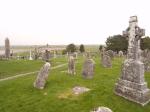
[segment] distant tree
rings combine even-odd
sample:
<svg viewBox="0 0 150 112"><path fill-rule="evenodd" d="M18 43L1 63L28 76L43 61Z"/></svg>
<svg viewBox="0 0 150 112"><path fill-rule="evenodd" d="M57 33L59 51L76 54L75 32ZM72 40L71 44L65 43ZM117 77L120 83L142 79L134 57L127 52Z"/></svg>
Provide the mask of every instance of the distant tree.
<svg viewBox="0 0 150 112"><path fill-rule="evenodd" d="M62 55L65 55L67 52L65 48L63 51L62 49Z"/></svg>
<svg viewBox="0 0 150 112"><path fill-rule="evenodd" d="M85 49L83 44L81 44L79 49L81 53L85 52Z"/></svg>
<svg viewBox="0 0 150 112"><path fill-rule="evenodd" d="M106 43L106 49L109 50L117 51L117 52L121 50L122 51L127 51L128 43L127 39L121 35L113 35L115 36L111 36L107 38Z"/></svg>
<svg viewBox="0 0 150 112"><path fill-rule="evenodd" d="M100 52L102 50L103 46L104 45L100 45L99 48Z"/></svg>
<svg viewBox="0 0 150 112"><path fill-rule="evenodd" d="M150 49L150 37L149 36L145 36L147 37L141 39L141 48L142 50L146 49Z"/></svg>
<svg viewBox="0 0 150 112"><path fill-rule="evenodd" d="M76 51L77 49L77 47L72 43L73 44L69 44L66 48L66 51L72 53Z"/></svg>

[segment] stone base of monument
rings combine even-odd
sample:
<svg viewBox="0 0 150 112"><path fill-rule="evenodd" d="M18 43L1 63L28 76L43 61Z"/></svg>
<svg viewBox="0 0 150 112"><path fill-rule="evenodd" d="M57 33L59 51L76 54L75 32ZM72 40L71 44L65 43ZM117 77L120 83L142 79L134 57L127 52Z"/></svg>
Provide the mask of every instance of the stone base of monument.
<svg viewBox="0 0 150 112"><path fill-rule="evenodd" d="M121 77L116 84L115 91L116 94L125 98L131 101L141 104L143 106L147 104L150 100L150 89L147 88L147 84L144 80L144 67L143 63L139 62L141 61L130 60L126 60L124 63L124 65L122 67L122 72Z"/></svg>

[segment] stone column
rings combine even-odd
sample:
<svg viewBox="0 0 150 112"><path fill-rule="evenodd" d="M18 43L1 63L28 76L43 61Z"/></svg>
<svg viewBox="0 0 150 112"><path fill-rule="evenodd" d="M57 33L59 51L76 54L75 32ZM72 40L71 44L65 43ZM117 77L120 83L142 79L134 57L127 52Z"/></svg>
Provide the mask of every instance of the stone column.
<svg viewBox="0 0 150 112"><path fill-rule="evenodd" d="M140 104L144 106L146 104L150 101L150 89L147 88L147 84L144 79L144 65L142 61L141 63L140 56L141 56L140 51L140 40L143 35L144 37L145 31L145 30L138 27L137 23L138 21L136 16L132 16L131 18L130 16L129 26L126 31L123 32L123 35L128 38L128 49L127 58L124 62L122 66L122 70L121 75L116 84L115 91L116 94L125 98L129 100Z"/></svg>
<svg viewBox="0 0 150 112"><path fill-rule="evenodd" d="M6 38L5 41L5 56L8 60L10 56L10 43L8 38Z"/></svg>

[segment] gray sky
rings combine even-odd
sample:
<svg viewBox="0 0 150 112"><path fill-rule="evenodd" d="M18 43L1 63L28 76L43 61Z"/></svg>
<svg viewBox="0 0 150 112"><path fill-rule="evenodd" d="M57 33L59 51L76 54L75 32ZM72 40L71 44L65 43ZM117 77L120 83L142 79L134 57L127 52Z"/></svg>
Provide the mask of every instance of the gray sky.
<svg viewBox="0 0 150 112"><path fill-rule="evenodd" d="M30 45L34 44L34 45L50 43L48 44L67 44L71 43L80 44L104 44L107 37L112 35L119 34L128 27L128 21L130 16L138 15L139 26L146 29L146 35L150 35L150 15L149 10L150 12L149 0L0 0L0 45L4 45L5 37L9 37L12 45Z"/></svg>

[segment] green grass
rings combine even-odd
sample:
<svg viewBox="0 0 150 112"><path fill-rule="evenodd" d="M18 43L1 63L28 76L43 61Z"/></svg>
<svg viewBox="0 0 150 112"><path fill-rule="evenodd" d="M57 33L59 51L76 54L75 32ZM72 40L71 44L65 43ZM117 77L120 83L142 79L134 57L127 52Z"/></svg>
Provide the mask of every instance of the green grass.
<svg viewBox="0 0 150 112"><path fill-rule="evenodd" d="M8 60L10 61L6 60L1 60L0 63L0 79L5 78L11 76L17 75L19 74L31 72L38 71L44 63L44 61L40 60ZM56 66L61 64L66 63L67 59L64 59L64 57L61 57L56 59L54 58L50 59L51 64L52 66Z"/></svg>
<svg viewBox="0 0 150 112"><path fill-rule="evenodd" d="M87 80L83 79L81 75L83 61L80 58L76 67L77 76L70 76L65 73L66 72L60 72L67 70L67 66L65 66L61 68L55 69L50 71L48 81L44 90L38 90L34 88L33 87L33 83L35 79L37 74L35 74L11 80L5 81L0 82L0 112L88 112L92 109L99 106L104 106L108 107L114 111L112 112L149 112L150 108L150 103L143 107L140 105L127 100L114 94L114 89L115 83L120 73L120 68L122 61L122 59L118 58L114 59L113 62L113 68L109 69L107 68L103 68L100 64L100 60L98 57L93 59L96 61L95 72L94 78L91 80ZM82 86L88 87L92 90L88 92L78 96L75 96L71 95L65 98L60 98L59 96L63 94L64 95L69 95L68 91L77 85ZM150 73L147 72L145 75L149 88L150 86ZM59 60L66 63L66 59L61 59ZM47 93L47 95L43 94ZM1 69L1 64L0 67Z"/></svg>

